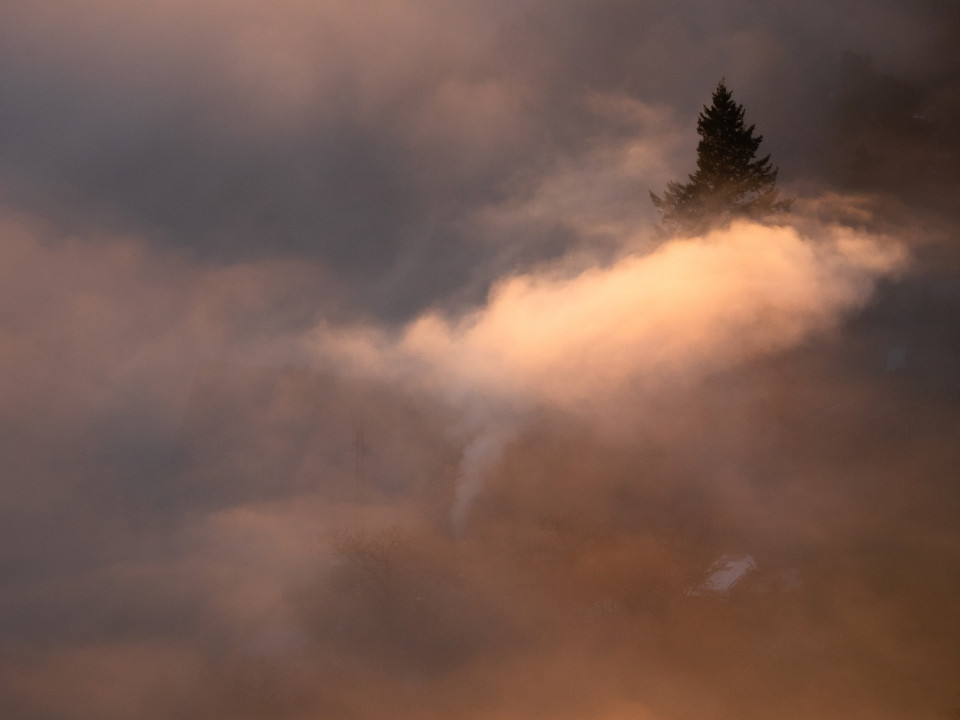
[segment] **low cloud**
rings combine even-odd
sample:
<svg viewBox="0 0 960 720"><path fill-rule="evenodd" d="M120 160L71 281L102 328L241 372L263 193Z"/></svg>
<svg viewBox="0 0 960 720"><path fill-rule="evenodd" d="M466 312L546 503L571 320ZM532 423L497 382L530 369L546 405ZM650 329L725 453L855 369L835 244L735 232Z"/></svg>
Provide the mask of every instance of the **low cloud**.
<svg viewBox="0 0 960 720"><path fill-rule="evenodd" d="M605 429L634 427L646 399L680 391L709 376L795 346L836 326L848 314L866 305L877 279L903 270L907 258L904 249L892 240L839 227L818 227L814 235L791 227L738 223L702 237L673 239L649 254L628 254L607 266L569 271L562 263L499 281L484 307L455 320L433 311L418 318L397 334L366 328L320 326L307 341L308 352L342 371L402 384L414 392L428 392L460 413L462 434L468 438L455 517L461 517L478 490L481 475L495 462L504 443L522 426L524 416L540 406L560 410Z"/></svg>

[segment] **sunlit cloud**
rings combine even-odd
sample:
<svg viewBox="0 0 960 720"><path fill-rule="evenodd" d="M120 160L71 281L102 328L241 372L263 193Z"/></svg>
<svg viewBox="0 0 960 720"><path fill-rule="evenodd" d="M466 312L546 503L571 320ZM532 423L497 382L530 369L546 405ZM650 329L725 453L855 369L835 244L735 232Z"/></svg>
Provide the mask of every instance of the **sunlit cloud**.
<svg viewBox="0 0 960 720"><path fill-rule="evenodd" d="M495 286L485 307L454 320L433 311L413 321L396 338L372 328L338 328L322 325L308 341L319 355L341 356L345 368L409 381L455 400L463 395L494 395L555 404L571 410L588 404L599 395L606 397L629 381L654 390L660 383L676 383L764 354L782 350L834 325L846 313L865 304L877 278L903 268L905 253L896 243L838 228L824 230L821 238L805 238L792 228L740 224L704 237L671 241L650 254L625 256L611 265L568 274L563 267L507 278Z"/></svg>
<svg viewBox="0 0 960 720"><path fill-rule="evenodd" d="M703 237L671 240L650 254L625 256L610 265L570 273L562 267L507 278L494 287L486 306L461 318L449 319L435 312L419 317L397 335L372 328L337 328L321 325L306 343L318 361L332 361L340 372L384 378L433 395L459 411L470 443L465 451L459 515L478 491L479 477L495 461L502 446L521 424L521 416L538 406L553 407L607 427L643 413L640 398L665 391L678 392L710 374L792 347L830 328L868 301L877 279L903 269L906 258L903 248L891 240L839 228L823 227L816 237L805 236L792 227L739 223Z"/></svg>

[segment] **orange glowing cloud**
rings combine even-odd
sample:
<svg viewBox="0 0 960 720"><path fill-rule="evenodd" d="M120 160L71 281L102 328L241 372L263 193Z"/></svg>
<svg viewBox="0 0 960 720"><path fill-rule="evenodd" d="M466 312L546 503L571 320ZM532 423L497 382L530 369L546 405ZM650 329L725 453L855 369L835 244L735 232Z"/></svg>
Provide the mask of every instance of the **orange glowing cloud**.
<svg viewBox="0 0 960 720"><path fill-rule="evenodd" d="M556 405L572 411L602 403L626 383L653 390L662 384L681 383L759 355L784 350L833 325L840 317L868 301L876 277L899 269L906 259L899 246L847 230L827 229L822 238L806 238L795 229L741 223L703 237L671 241L652 254L627 256L608 267L593 267L571 277L559 270L514 276L496 285L485 308L453 322L434 312L415 320L396 341L370 328L316 332L312 342L323 353L348 358L353 369L405 377L455 402L477 395Z"/></svg>
<svg viewBox="0 0 960 720"><path fill-rule="evenodd" d="M373 328L316 328L307 341L307 352L353 374L373 376L408 385L414 393L433 394L460 414L459 426L450 430L465 442L452 518L458 528L489 471L533 407L550 407L583 418L602 431L615 431L638 420L642 396L679 389L753 358L787 349L836 324L844 315L868 302L876 278L901 268L906 258L899 245L845 229L823 228L821 237L809 238L793 228L740 223L703 237L673 240L649 255L629 255L606 267L593 267L570 276L559 269L510 277L493 288L486 306L454 322L433 311L419 318L396 337Z"/></svg>

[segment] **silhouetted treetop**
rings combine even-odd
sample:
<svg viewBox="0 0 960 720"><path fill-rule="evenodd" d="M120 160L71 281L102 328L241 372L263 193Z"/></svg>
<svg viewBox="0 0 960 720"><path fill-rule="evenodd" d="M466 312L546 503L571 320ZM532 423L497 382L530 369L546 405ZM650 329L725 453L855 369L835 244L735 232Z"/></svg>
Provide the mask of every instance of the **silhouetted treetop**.
<svg viewBox="0 0 960 720"><path fill-rule="evenodd" d="M743 106L736 104L722 79L713 94L711 107L704 106L698 120L697 131L700 137L697 149L697 168L686 183L669 181L662 197L650 192L651 199L660 212L662 229L667 232L695 232L703 230L713 224L737 217L757 219L789 211L792 200L780 200L776 184L778 169L772 166L769 155L756 158L763 136L755 133L755 125L745 126Z"/></svg>

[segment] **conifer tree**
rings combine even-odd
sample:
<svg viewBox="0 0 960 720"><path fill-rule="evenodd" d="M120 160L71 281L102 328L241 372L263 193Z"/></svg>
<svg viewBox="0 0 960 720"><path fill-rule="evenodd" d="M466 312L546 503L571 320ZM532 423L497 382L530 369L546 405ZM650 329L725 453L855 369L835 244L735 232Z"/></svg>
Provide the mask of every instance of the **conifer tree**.
<svg viewBox="0 0 960 720"><path fill-rule="evenodd" d="M738 217L758 219L789 211L792 200L778 200L779 192L776 187L778 169L772 166L769 154L757 160L756 155L763 137L755 134L755 125L745 126L743 107L735 102L722 79L712 97L712 106L704 106L699 116L697 129L700 139L697 150L697 168L686 183L669 181L662 197L650 192L651 199L661 213L661 229L667 233L703 231L712 225Z"/></svg>

